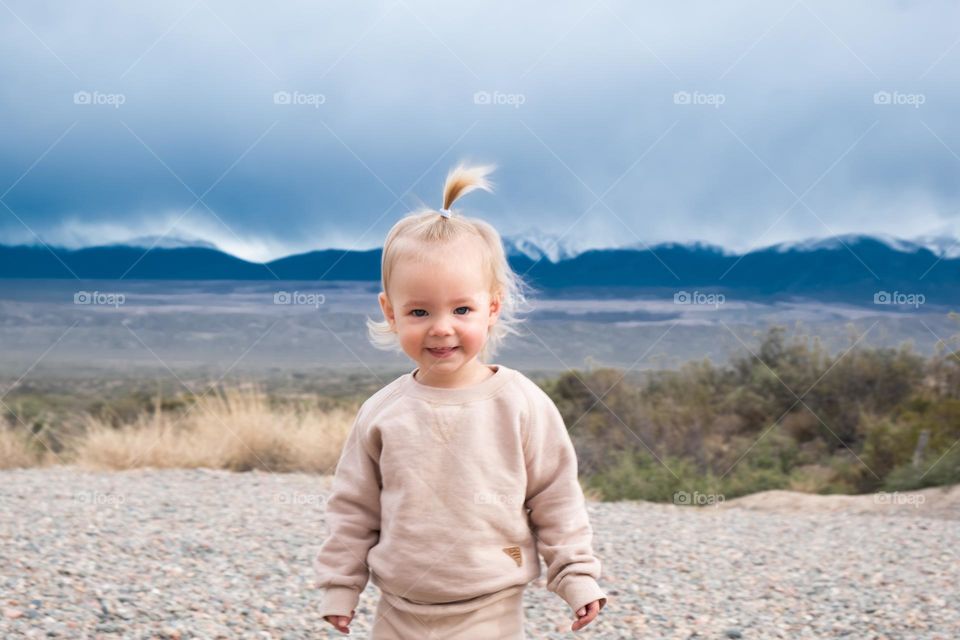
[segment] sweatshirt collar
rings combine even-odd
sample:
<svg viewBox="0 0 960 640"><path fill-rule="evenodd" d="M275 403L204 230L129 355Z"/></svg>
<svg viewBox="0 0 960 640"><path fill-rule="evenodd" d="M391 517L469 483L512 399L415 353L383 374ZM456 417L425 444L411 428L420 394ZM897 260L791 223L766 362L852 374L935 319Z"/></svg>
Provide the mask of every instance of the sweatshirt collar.
<svg viewBox="0 0 960 640"><path fill-rule="evenodd" d="M403 376L402 385L402 392L409 396L433 402L448 404L456 404L485 399L491 397L508 382L512 369L500 364L486 365L495 371L493 375L480 382L465 387L453 388L444 388L427 385L415 379L414 374L419 370L419 366Z"/></svg>

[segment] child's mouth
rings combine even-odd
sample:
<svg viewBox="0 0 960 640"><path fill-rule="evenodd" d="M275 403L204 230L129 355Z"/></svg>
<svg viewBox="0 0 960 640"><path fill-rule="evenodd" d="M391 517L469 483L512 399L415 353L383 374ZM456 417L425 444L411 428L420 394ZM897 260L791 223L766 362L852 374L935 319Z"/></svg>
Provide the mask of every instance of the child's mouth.
<svg viewBox="0 0 960 640"><path fill-rule="evenodd" d="M449 356L459 347L448 347L450 348L436 349L426 349L435 357L440 358L444 358Z"/></svg>

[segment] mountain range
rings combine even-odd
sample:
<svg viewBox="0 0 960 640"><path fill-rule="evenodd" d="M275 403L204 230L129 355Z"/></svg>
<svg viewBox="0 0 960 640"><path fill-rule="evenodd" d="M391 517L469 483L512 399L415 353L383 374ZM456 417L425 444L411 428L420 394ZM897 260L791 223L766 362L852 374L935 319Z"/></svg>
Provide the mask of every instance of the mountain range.
<svg viewBox="0 0 960 640"><path fill-rule="evenodd" d="M611 249L591 249L577 252L547 237L504 238L511 266L536 288L548 290L592 290L599 296L602 290L646 289L677 290L701 289L737 295L744 299L804 297L825 300L851 300L872 303L874 294L881 291L924 295L928 304L952 305L960 301L960 260L953 245L942 243L939 251L923 244L874 236L848 235L813 241L774 245L738 255L712 245L667 243ZM381 249L357 251L327 248L261 263L246 261L210 246L161 244L147 250L157 239L146 238L131 244L69 249L36 245L0 246L0 278L48 279L271 280L313 281L318 280L379 281Z"/></svg>

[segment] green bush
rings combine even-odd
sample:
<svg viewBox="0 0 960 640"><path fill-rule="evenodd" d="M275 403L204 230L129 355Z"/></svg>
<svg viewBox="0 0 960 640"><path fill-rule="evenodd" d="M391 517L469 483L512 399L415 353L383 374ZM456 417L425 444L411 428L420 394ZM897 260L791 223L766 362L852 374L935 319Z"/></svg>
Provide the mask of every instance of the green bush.
<svg viewBox="0 0 960 640"><path fill-rule="evenodd" d="M926 458L917 466L907 464L894 469L886 478L883 484L883 489L890 491L904 491L936 486L955 484L960 483L960 444L940 456L931 456Z"/></svg>
<svg viewBox="0 0 960 640"><path fill-rule="evenodd" d="M958 481L957 451L951 449L960 439L960 355L944 351L926 360L908 348L872 348L851 343L850 349L831 356L818 341L800 337L788 341L784 328L774 327L761 337L759 346L719 367L706 360L687 363L678 370L646 372L638 382L626 381L620 371L609 369L567 373L546 386L567 422L577 450L585 483L607 499L636 499L671 501L675 493L695 487L730 498L758 491L786 488L831 493L873 492L880 489L938 485ZM917 453L927 465L912 466L922 433L927 435L926 449ZM652 448L673 473L649 453Z"/></svg>
<svg viewBox="0 0 960 640"><path fill-rule="evenodd" d="M675 492L687 490L692 486L700 484L698 475L690 461L670 457L657 460L648 453L641 454L629 451L621 451L613 456L613 460L603 469L588 477L586 483L588 487L597 491L606 500L642 500L660 502L672 502Z"/></svg>

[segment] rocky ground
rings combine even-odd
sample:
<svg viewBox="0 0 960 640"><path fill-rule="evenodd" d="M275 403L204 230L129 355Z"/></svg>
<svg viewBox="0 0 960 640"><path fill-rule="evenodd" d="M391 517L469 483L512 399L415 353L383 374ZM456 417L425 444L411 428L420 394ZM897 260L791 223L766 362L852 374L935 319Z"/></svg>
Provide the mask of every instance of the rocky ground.
<svg viewBox="0 0 960 640"><path fill-rule="evenodd" d="M312 585L311 560L325 534L323 503L329 479L316 476L186 470L167 471L89 472L69 467L0 471L0 638L343 638L317 615L318 592ZM569 631L571 616L560 599L545 590L542 579L526 591L527 636L534 638L955 638L960 637L960 488L905 494L826 498L774 491L700 508L637 502L590 503L596 549L603 561L609 603L598 620L577 634ZM378 595L371 585L362 597L351 637L366 638Z"/></svg>

